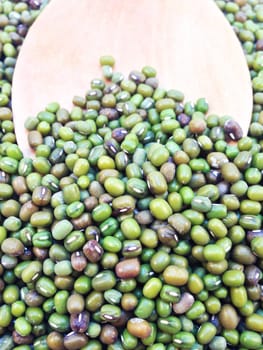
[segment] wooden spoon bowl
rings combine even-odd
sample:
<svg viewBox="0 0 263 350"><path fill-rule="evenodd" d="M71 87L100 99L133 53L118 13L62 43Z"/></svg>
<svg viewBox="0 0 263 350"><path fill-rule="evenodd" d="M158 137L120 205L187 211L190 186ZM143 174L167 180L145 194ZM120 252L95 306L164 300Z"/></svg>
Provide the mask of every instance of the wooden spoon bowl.
<svg viewBox="0 0 263 350"><path fill-rule="evenodd" d="M32 156L32 151L28 145L24 122L28 116L34 116L50 102L57 101L61 106L71 109L73 95L83 95L89 87L90 79L101 76L101 70L98 63L100 55L111 54L117 59L116 69L126 74L133 69L141 69L145 64L153 66L157 69L161 87L175 88L184 92L186 100L194 101L200 97L206 97L210 106L209 113L232 116L240 123L245 134L247 133L252 111L252 92L249 72L240 44L231 27L213 0L143 0L139 2L132 0L66 0L52 0L32 26L21 49L15 69L12 93L12 103L17 140L25 156Z"/></svg>

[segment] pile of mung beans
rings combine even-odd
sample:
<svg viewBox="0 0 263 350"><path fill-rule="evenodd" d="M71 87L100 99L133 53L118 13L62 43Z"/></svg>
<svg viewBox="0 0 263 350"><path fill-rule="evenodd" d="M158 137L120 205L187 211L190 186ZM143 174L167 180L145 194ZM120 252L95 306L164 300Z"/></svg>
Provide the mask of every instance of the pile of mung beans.
<svg viewBox="0 0 263 350"><path fill-rule="evenodd" d="M104 79L93 79L85 96L74 96L71 112L54 102L26 121L29 143L35 151L35 159L24 158L17 145L7 142L1 144L1 182L0 189L2 224L0 233L2 278L2 304L0 308L0 325L11 348L27 350L32 344L37 349L146 349L150 350L195 349L262 349L263 318L261 285L263 250L262 213L263 191L262 181L263 155L258 140L261 136L253 131L254 136L242 137L242 129L232 118L208 115L208 105L204 97L193 103L185 102L182 92L173 89L167 90L159 87L155 69L146 65L141 71L132 70L127 78L113 70L114 60L110 55L100 58ZM2 106L1 113L2 119L10 119L10 110Z"/></svg>
<svg viewBox="0 0 263 350"><path fill-rule="evenodd" d="M0 108L1 133L0 154L0 344L3 350L45 350L49 349L114 350L237 349L241 350L262 349L263 319L263 242L262 219L263 187L262 179L263 163L262 138L263 130L261 54L263 49L260 45L263 17L263 5L257 0L238 0L234 1L215 1L225 14L242 42L248 59L254 91L254 112L248 136L244 137L238 124L228 116L209 115L207 100L201 98L194 103L184 101L183 93L174 89L167 90L159 87L155 69L148 66L132 71L128 77L114 70L114 59L108 55L100 58L104 78L93 79L85 96L74 96L73 107L69 112L55 101L26 122L29 143L35 151L35 159L24 158L16 143L10 105L10 85L15 60L20 44L11 43L16 51L12 53L13 67L3 62L10 56L12 50L6 49L2 52L2 104ZM3 0L0 4L0 43L5 33L17 33L21 23L28 28L38 14L41 4L38 0L18 2ZM1 27L2 13L9 20ZM24 24L25 12L32 19ZM15 25L9 22L17 17Z"/></svg>

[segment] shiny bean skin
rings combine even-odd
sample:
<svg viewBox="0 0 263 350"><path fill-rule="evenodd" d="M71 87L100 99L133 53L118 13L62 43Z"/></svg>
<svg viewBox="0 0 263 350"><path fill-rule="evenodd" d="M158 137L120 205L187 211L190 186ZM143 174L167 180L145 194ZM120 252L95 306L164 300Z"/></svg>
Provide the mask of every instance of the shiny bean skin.
<svg viewBox="0 0 263 350"><path fill-rule="evenodd" d="M127 329L129 332L131 334L137 337L142 339L146 338L150 335L151 331L151 330L150 326L148 322L142 319L138 318L132 318L128 321L127 325Z"/></svg>
<svg viewBox="0 0 263 350"><path fill-rule="evenodd" d="M84 311L80 313L74 313L70 315L70 324L71 328L74 332L81 333L85 333L89 325L90 316L88 312L86 311Z"/></svg>
<svg viewBox="0 0 263 350"><path fill-rule="evenodd" d="M232 305L228 304L225 304L221 309L220 313L219 314L219 319L222 326L226 329L232 330L236 328L239 322L239 317L235 309Z"/></svg>
<svg viewBox="0 0 263 350"><path fill-rule="evenodd" d="M175 313L176 314L182 314L186 312L190 309L194 302L194 297L189 293L186 292L182 294L181 298L178 302L173 304L173 310Z"/></svg>
<svg viewBox="0 0 263 350"><path fill-rule="evenodd" d="M109 325L104 325L101 330L100 337L101 343L109 345L115 343L118 336L118 332L116 328L116 327L113 326L108 324Z"/></svg>
<svg viewBox="0 0 263 350"><path fill-rule="evenodd" d="M129 258L131 259L126 259L118 263L115 268L116 274L119 278L126 279L133 278L137 277L140 271L140 264L138 258Z"/></svg>
<svg viewBox="0 0 263 350"><path fill-rule="evenodd" d="M82 295L76 294L74 294L70 296L67 301L67 309L70 314L79 314L83 312L84 308L84 299Z"/></svg>
<svg viewBox="0 0 263 350"><path fill-rule="evenodd" d="M103 249L100 245L96 240L90 240L84 245L83 250L84 255L86 256L89 261L94 263L100 260L103 254Z"/></svg>
<svg viewBox="0 0 263 350"><path fill-rule="evenodd" d="M24 246L21 242L21 241L15 238L8 238L4 240L1 246L1 248L3 252L12 256L18 256L23 254L24 250Z"/></svg>
<svg viewBox="0 0 263 350"><path fill-rule="evenodd" d="M88 342L88 337L84 334L78 334L73 332L68 334L64 337L64 345L66 349L72 350L76 350L81 348L85 346Z"/></svg>

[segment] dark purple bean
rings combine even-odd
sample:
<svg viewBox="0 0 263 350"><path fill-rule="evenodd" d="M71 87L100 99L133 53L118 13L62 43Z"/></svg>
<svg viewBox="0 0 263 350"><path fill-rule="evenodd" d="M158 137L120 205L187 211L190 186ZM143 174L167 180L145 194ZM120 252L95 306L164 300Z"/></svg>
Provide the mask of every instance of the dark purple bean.
<svg viewBox="0 0 263 350"><path fill-rule="evenodd" d="M112 138L113 138L118 142L122 142L127 134L128 134L128 131L125 129L121 127L119 128L117 128L112 131Z"/></svg>
<svg viewBox="0 0 263 350"><path fill-rule="evenodd" d="M79 333L83 333L86 332L87 329L89 324L90 318L90 316L88 312L86 311L84 311L78 314L71 314L70 317L70 323L71 329L75 332Z"/></svg>
<svg viewBox="0 0 263 350"><path fill-rule="evenodd" d="M119 151L120 149L118 144L114 139L110 139L106 141L105 140L104 147L110 155L110 156L115 157L115 156Z"/></svg>
<svg viewBox="0 0 263 350"><path fill-rule="evenodd" d="M27 35L28 27L24 24L19 24L17 27L17 33L23 37L25 37L26 33Z"/></svg>
<svg viewBox="0 0 263 350"><path fill-rule="evenodd" d="M87 260L83 253L79 251L72 253L71 258L71 262L72 268L76 271L80 272L84 270L86 268L87 264Z"/></svg>
<svg viewBox="0 0 263 350"><path fill-rule="evenodd" d="M121 91L121 90L120 86L114 83L110 83L112 84L109 84L105 87L103 91L105 95L106 94L112 94L116 95L117 93Z"/></svg>
<svg viewBox="0 0 263 350"><path fill-rule="evenodd" d="M100 109L99 113L102 115L105 115L108 119L110 121L115 120L119 118L119 114L117 110L115 108L111 108L107 107L109 108L104 108Z"/></svg>
<svg viewBox="0 0 263 350"><path fill-rule="evenodd" d="M263 237L263 230L251 230L253 231L249 231L248 230L247 235L246 237L249 242L254 238L257 237Z"/></svg>
<svg viewBox="0 0 263 350"><path fill-rule="evenodd" d="M263 49L263 39L259 39L258 41L257 39L256 46L256 50L258 51L262 51Z"/></svg>
<svg viewBox="0 0 263 350"><path fill-rule="evenodd" d="M169 225L166 225L161 227L157 230L158 236L159 241L166 246L173 247L173 248L177 246L178 241L178 237L173 227Z"/></svg>
<svg viewBox="0 0 263 350"><path fill-rule="evenodd" d="M15 32L11 32L9 35L11 39L13 44L17 46L18 45L22 44L23 39L22 39L20 35L19 35Z"/></svg>
<svg viewBox="0 0 263 350"><path fill-rule="evenodd" d="M177 118L181 126L183 127L189 124L190 120L191 120L190 116L189 116L184 113L180 113Z"/></svg>
<svg viewBox="0 0 263 350"><path fill-rule="evenodd" d="M245 276L247 285L252 286L253 286L257 285L260 279L262 279L262 273L260 269L255 265L250 265L245 268Z"/></svg>
<svg viewBox="0 0 263 350"><path fill-rule="evenodd" d="M131 71L129 75L129 79L133 81L137 84L143 83L144 82L146 78L144 74L143 73L139 71L134 70L132 71Z"/></svg>
<svg viewBox="0 0 263 350"><path fill-rule="evenodd" d="M40 5L41 5L41 1L39 0L28 0L28 2L29 6L33 9L39 9Z"/></svg>
<svg viewBox="0 0 263 350"><path fill-rule="evenodd" d="M104 252L103 249L99 243L95 240L90 240L84 245L83 250L84 255L86 256L89 261L93 263L98 262L101 258Z"/></svg>
<svg viewBox="0 0 263 350"><path fill-rule="evenodd" d="M15 343L20 345L25 344L32 344L33 342L33 335L23 336L22 336L17 332L15 330L12 332L12 336L13 340Z"/></svg>
<svg viewBox="0 0 263 350"><path fill-rule="evenodd" d="M233 140L238 140L242 138L243 134L243 132L241 126L235 121L231 119L230 119L226 121L224 125L224 130L227 135L228 136Z"/></svg>
<svg viewBox="0 0 263 350"><path fill-rule="evenodd" d="M206 174L206 178L208 182L212 184L216 184L220 182L222 179L222 175L220 171L218 170L212 169Z"/></svg>

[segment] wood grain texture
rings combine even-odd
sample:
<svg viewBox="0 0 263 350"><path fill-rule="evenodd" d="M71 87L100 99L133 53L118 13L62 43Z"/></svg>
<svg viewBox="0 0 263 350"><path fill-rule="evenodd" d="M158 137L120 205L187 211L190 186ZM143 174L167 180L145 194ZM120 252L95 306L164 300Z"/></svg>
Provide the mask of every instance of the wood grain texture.
<svg viewBox="0 0 263 350"><path fill-rule="evenodd" d="M100 55L111 54L117 59L116 69L126 74L133 69L140 69L148 63L157 69L161 87L175 88L184 92L187 100L195 101L198 97L206 97L210 106L210 113L221 115L231 115L240 122L246 135L252 112L252 91L249 73L240 44L228 22L212 0L142 0L138 1L126 0L52 0L32 26L25 40L18 58L13 81L13 107L17 139L25 155L33 155L28 145L26 134L23 124L26 117L38 113L48 102L57 101L64 107L71 109L73 95L84 95L89 87L90 80L95 77L101 77L101 71L98 63Z"/></svg>

